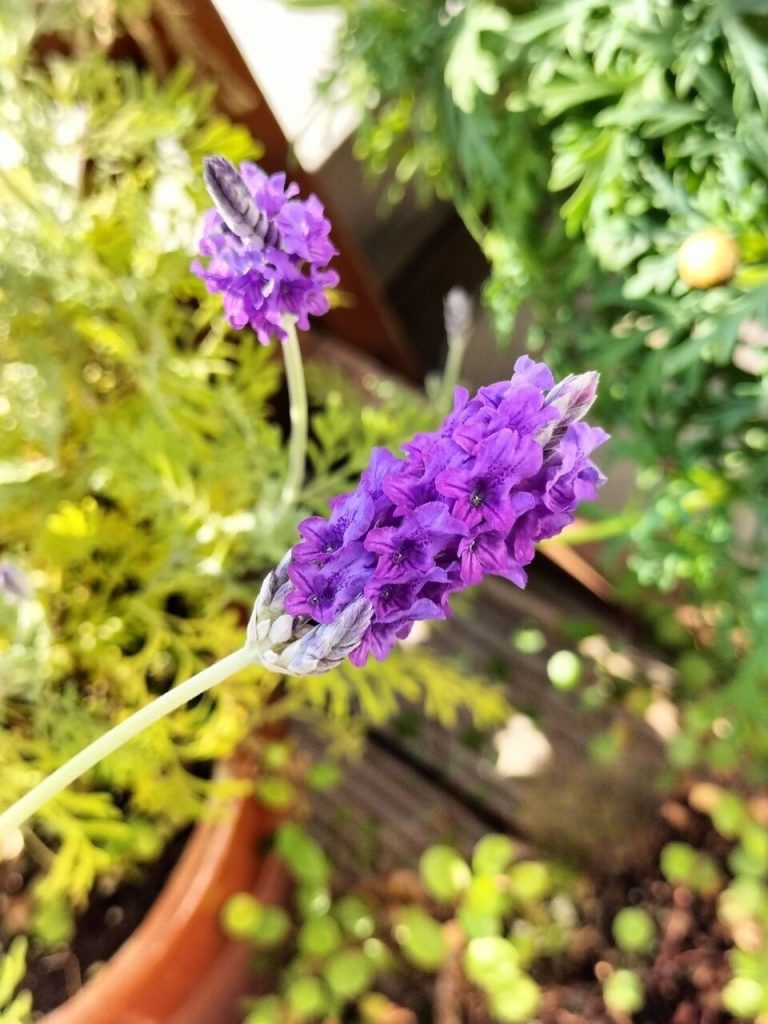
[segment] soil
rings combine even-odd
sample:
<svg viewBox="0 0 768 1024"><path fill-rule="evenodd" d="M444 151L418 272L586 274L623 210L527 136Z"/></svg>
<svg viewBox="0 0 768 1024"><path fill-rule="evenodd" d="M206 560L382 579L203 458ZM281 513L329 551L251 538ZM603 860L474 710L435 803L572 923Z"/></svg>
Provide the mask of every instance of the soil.
<svg viewBox="0 0 768 1024"><path fill-rule="evenodd" d="M732 944L716 915L717 892L693 895L687 887L664 882L655 863L647 871L610 878L596 875L590 878L579 905L580 919L567 952L552 961L541 963L533 972L544 994L534 1024L630 1024L630 1018L608 1013L601 994L601 982L615 969L628 968L637 972L646 990L646 1005L631 1018L631 1024L730 1024L734 1019L721 1008L720 994L730 975L727 953ZM458 982L452 1003L461 1007L460 1017L442 1015L437 1009L432 984L421 974L387 987L387 993L406 1012L401 1024L453 1024L455 1019L465 1024L493 1024L482 996L464 981ZM707 818L690 809L682 795L665 803L662 809L665 826L664 842L683 841L710 854L723 867L731 845L713 830ZM612 922L616 914L626 906L640 906L655 920L658 930L657 950L651 958L619 952L612 940Z"/></svg>
<svg viewBox="0 0 768 1024"><path fill-rule="evenodd" d="M103 963L110 958L139 925L156 899L179 858L190 833L188 828L177 835L167 846L159 859L143 868L139 878L124 881L111 891L94 890L87 909L76 919L75 932L72 941L55 950L42 950L32 942L28 955L28 971L20 987L32 991L35 1013L47 1013L59 1006L74 994ZM0 863L0 920L5 924L20 923L26 910L23 867L17 862ZM0 926L0 936L5 939L5 928Z"/></svg>
<svg viewBox="0 0 768 1024"><path fill-rule="evenodd" d="M644 1009L633 1017L633 1024L727 1024L733 1019L721 1009L719 995L729 976L727 953L730 943L716 916L717 894L693 895L686 887L663 882L654 864L647 872L611 878L593 876L581 902L581 920L567 954L535 971L544 994L536 1019L541 1024L621 1024L621 1018L611 1017L602 1001L600 981L617 968L632 967L642 978L648 998ZM47 1013L69 998L100 965L114 953L139 924L164 885L186 842L188 831L175 837L159 860L146 868L139 880L126 881L110 893L93 893L88 910L77 919L74 939L66 946L53 952L30 948L29 969L22 986L32 991L36 1013ZM691 810L683 796L668 800L663 809L667 841L684 841L709 853L723 865L730 846L711 827L707 818ZM641 905L656 921L660 938L654 958L632 957L617 951L611 939L611 921L620 908ZM388 993L401 1005L409 1005L415 1016L402 1017L409 1024L445 1024L434 1011L430 983L423 977L412 979L406 991L398 991L397 983ZM0 865L0 918L11 924L23 898L18 867ZM469 1024L491 1024L483 1003L465 988L459 994Z"/></svg>

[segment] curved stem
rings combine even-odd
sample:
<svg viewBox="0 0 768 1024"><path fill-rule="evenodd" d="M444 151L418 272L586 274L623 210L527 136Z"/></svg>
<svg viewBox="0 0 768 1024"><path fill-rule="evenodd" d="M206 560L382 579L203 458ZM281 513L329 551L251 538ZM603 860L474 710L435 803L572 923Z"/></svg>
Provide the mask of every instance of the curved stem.
<svg viewBox="0 0 768 1024"><path fill-rule="evenodd" d="M283 325L288 335L282 343L289 398L290 433L288 457L288 469L281 496L282 506L289 506L295 503L301 493L304 484L308 431L308 405L303 363L298 339L293 320L286 319Z"/></svg>
<svg viewBox="0 0 768 1024"><path fill-rule="evenodd" d="M258 661L258 654L253 647L244 647L202 670L185 682L162 695L109 730L62 765L0 815L0 840L23 823L46 803L100 761L155 722L241 669Z"/></svg>

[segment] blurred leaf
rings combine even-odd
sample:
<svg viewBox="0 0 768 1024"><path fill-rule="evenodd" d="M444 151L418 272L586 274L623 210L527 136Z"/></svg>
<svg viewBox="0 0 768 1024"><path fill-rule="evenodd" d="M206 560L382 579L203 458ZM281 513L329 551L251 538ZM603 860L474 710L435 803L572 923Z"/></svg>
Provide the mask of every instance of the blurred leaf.
<svg viewBox="0 0 768 1024"><path fill-rule="evenodd" d="M504 1024L522 1024L529 1021L536 1015L541 999L541 991L537 983L525 974L510 980L508 985L491 993L490 1002L495 1019Z"/></svg>
<svg viewBox="0 0 768 1024"><path fill-rule="evenodd" d="M645 992L641 981L637 974L632 971L624 969L612 971L603 984L603 995L607 1008L614 1013L631 1016L642 1008L645 1003Z"/></svg>
<svg viewBox="0 0 768 1024"><path fill-rule="evenodd" d="M502 936L486 936L472 939L468 942L464 955L464 965L468 979L492 995L509 991L512 981L520 974L518 954L512 944Z"/></svg>
<svg viewBox="0 0 768 1024"><path fill-rule="evenodd" d="M429 848L422 856L419 863L420 875L426 889L434 898L446 902L454 900L464 891L471 881L471 873L467 864L454 848L444 845L436 845Z"/></svg>
<svg viewBox="0 0 768 1024"><path fill-rule="evenodd" d="M706 891L717 887L721 880L721 874L716 864L710 855L682 842L670 842L662 849L660 863L662 873L669 883L687 885L693 891Z"/></svg>
<svg viewBox="0 0 768 1024"><path fill-rule="evenodd" d="M347 934L360 941L367 939L374 933L375 921L370 907L362 898L352 895L345 895L334 904L333 912Z"/></svg>
<svg viewBox="0 0 768 1024"><path fill-rule="evenodd" d="M490 834L480 839L473 850L472 861L473 870L479 875L488 874L500 874L507 869L515 853L516 848L514 843L508 836Z"/></svg>
<svg viewBox="0 0 768 1024"><path fill-rule="evenodd" d="M316 842L297 823L287 822L280 827L276 835L275 848L296 877L304 882L310 882L316 885L326 883L329 876L330 868L325 854Z"/></svg>
<svg viewBox="0 0 768 1024"><path fill-rule="evenodd" d="M614 919L612 927L614 939L618 947L624 951L630 953L649 954L654 948L655 944L656 932L653 920L646 911L638 907L628 907L621 910Z"/></svg>
<svg viewBox="0 0 768 1024"><path fill-rule="evenodd" d="M244 892L230 897L224 905L222 912L222 925L228 933L237 938L246 939L254 939L260 928L264 918L264 904L249 893Z"/></svg>
<svg viewBox="0 0 768 1024"><path fill-rule="evenodd" d="M429 971L435 971L440 967L448 952L447 946L440 924L419 907L405 907L397 913L394 934L406 958L418 968Z"/></svg>
<svg viewBox="0 0 768 1024"><path fill-rule="evenodd" d="M375 977L375 968L367 956L359 950L347 950L336 954L327 961L323 969L323 976L334 995L339 999L347 1001L356 998L371 987Z"/></svg>
<svg viewBox="0 0 768 1024"><path fill-rule="evenodd" d="M325 958L336 952L340 947L343 941L341 931L335 920L331 916L326 916L307 921L300 930L298 936L298 942L299 950L309 955Z"/></svg>
<svg viewBox="0 0 768 1024"><path fill-rule="evenodd" d="M328 1011L330 1002L327 989L319 979L312 977L305 977L296 979L288 984L284 993L286 1002L298 1019L302 1020L319 1016Z"/></svg>
<svg viewBox="0 0 768 1024"><path fill-rule="evenodd" d="M510 15L498 5L480 1L467 5L461 15L459 28L454 37L451 49L445 65L445 83L450 90L457 107L466 113L472 113L475 105L475 97L478 92L492 96L498 91L499 83L498 58L483 46L484 33L503 35L513 23Z"/></svg>

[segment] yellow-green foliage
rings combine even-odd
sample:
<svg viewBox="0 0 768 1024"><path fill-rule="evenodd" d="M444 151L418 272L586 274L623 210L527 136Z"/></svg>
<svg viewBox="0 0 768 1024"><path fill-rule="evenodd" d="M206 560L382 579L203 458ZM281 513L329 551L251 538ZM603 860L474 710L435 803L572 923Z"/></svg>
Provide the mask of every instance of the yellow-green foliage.
<svg viewBox="0 0 768 1024"><path fill-rule="evenodd" d="M221 326L218 304L204 295L188 268L204 196L199 179L199 160L213 147L235 159L259 156L259 145L212 113L208 96L191 90L184 70L162 88L132 68L111 64L95 52L78 61L57 58L41 70L23 61L22 39L2 70L10 86L0 104L0 117L15 139L0 187L3 295L0 460L0 503L4 554L29 574L34 596L2 610L0 706L0 803L9 803L108 726L208 662L237 648L255 579L281 554L292 535L289 523L277 524L267 538L253 530L258 502L279 487L283 442L269 405L280 380L279 361L247 337L237 344ZM277 680L255 672L157 727L101 765L83 787L67 792L42 811L35 824L40 841L30 845L48 865L36 887L38 931L47 942L63 938L70 928L68 906L81 904L98 876L156 856L167 836L202 811L208 787L189 766L229 753L249 729Z"/></svg>
<svg viewBox="0 0 768 1024"><path fill-rule="evenodd" d="M7 953L0 958L0 1024L20 1024L30 1019L32 1004L31 993L24 991L16 991L24 975L26 962L27 940L21 936L11 943Z"/></svg>

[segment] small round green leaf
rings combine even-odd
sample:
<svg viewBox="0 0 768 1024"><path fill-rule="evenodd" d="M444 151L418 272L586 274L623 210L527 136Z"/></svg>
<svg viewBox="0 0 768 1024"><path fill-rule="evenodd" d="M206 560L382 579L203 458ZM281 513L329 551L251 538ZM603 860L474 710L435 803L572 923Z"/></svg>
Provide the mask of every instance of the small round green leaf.
<svg viewBox="0 0 768 1024"><path fill-rule="evenodd" d="M326 987L321 980L315 977L300 977L289 983L284 992L285 999L293 1013L302 1020L312 1017L321 1016L329 1007L329 995Z"/></svg>
<svg viewBox="0 0 768 1024"><path fill-rule="evenodd" d="M540 861L527 860L518 862L511 867L508 874L510 892L514 898L523 903L532 904L540 901L548 895L552 887L552 879L549 867Z"/></svg>
<svg viewBox="0 0 768 1024"><path fill-rule="evenodd" d="M293 822L288 822L279 828L276 838L276 849L293 873L300 881L317 885L325 885L330 875L330 868L325 854L317 842L309 836L301 826Z"/></svg>
<svg viewBox="0 0 768 1024"><path fill-rule="evenodd" d="M715 676L715 668L709 659L695 651L686 651L677 659L676 667L684 682L688 684L694 690L702 690L711 684Z"/></svg>
<svg viewBox="0 0 768 1024"><path fill-rule="evenodd" d="M479 876L472 879L463 898L463 905L479 913L502 916L510 907L510 899L506 878L499 879L498 876Z"/></svg>
<svg viewBox="0 0 768 1024"><path fill-rule="evenodd" d="M400 911L394 935L407 959L416 966L426 970L435 970L441 966L447 954L447 947L440 924L419 907L407 907Z"/></svg>
<svg viewBox="0 0 768 1024"><path fill-rule="evenodd" d="M334 995L339 999L347 1001L356 998L370 988L375 978L375 968L371 961L362 951L351 949L336 954L327 961L323 969L324 976Z"/></svg>
<svg viewBox="0 0 768 1024"><path fill-rule="evenodd" d="M277 1024L281 1019L281 1000L276 996L270 995L258 999L251 1007L242 1024Z"/></svg>
<svg viewBox="0 0 768 1024"><path fill-rule="evenodd" d="M716 887L720 879L720 872L713 858L702 851L698 851L688 844L680 842L670 842L662 850L660 860L661 871L668 882L686 886L694 891L701 891Z"/></svg>
<svg viewBox="0 0 768 1024"><path fill-rule="evenodd" d="M768 830L753 822L749 821L744 826L741 833L741 842L731 854L729 858L729 866L736 875L751 875L762 878L768 871Z"/></svg>
<svg viewBox="0 0 768 1024"><path fill-rule="evenodd" d="M276 771L286 767L291 758L291 750L289 744L278 742L271 742L266 745L263 751L262 760L265 767L271 770Z"/></svg>
<svg viewBox="0 0 768 1024"><path fill-rule="evenodd" d="M251 938L259 945L266 948L278 945L284 940L290 930L291 924L288 914L280 907L266 905L261 921Z"/></svg>
<svg viewBox="0 0 768 1024"><path fill-rule="evenodd" d="M365 940L362 947L365 954L374 967L377 972L384 972L389 970L393 967L394 961L394 957L392 952L388 946L378 938L372 937Z"/></svg>
<svg viewBox="0 0 768 1024"><path fill-rule="evenodd" d="M653 920L649 914L641 908L628 907L621 910L613 920L613 935L618 947L624 951L630 953L648 954L653 950L655 943L655 928Z"/></svg>
<svg viewBox="0 0 768 1024"><path fill-rule="evenodd" d="M302 918L306 920L325 916L331 908L331 899L329 891L325 887L311 884L306 884L298 887L296 895L297 907Z"/></svg>
<svg viewBox="0 0 768 1024"><path fill-rule="evenodd" d="M289 780L281 776L266 776L256 781L255 790L258 797L267 808L283 809L288 807L296 800L296 793L295 788Z"/></svg>
<svg viewBox="0 0 768 1024"><path fill-rule="evenodd" d="M463 906L458 908L456 916L467 938L476 938L501 934L502 924L500 915L480 912L471 907Z"/></svg>
<svg viewBox="0 0 768 1024"><path fill-rule="evenodd" d="M723 987L722 998L723 1005L728 1012L739 1018L752 1018L765 1008L765 1003L768 993L763 985L752 979L741 977L734 977Z"/></svg>
<svg viewBox="0 0 768 1024"><path fill-rule="evenodd" d="M229 898L222 908L221 919L223 927L228 934L235 938L242 939L254 939L263 919L265 906L250 893L240 893Z"/></svg>
<svg viewBox="0 0 768 1024"><path fill-rule="evenodd" d="M721 894L718 903L718 916L728 927L736 931L743 922L756 919L768 922L768 889L764 883L756 878L747 876L735 879Z"/></svg>
<svg viewBox="0 0 768 1024"><path fill-rule="evenodd" d="M565 691L575 688L581 680L583 672L582 663L579 657L571 651L567 650L556 651L549 659L546 668L547 674L551 682L556 688Z"/></svg>
<svg viewBox="0 0 768 1024"><path fill-rule="evenodd" d="M520 975L519 958L516 950L508 940L500 936L487 936L470 940L464 954L464 965L468 979L485 990L494 993L509 989L515 979Z"/></svg>
<svg viewBox="0 0 768 1024"><path fill-rule="evenodd" d="M541 990L534 980L526 975L521 975L511 981L509 985L490 994L490 1003L494 1019L502 1024L527 1024L536 1013L541 999Z"/></svg>
<svg viewBox="0 0 768 1024"><path fill-rule="evenodd" d="M353 895L349 895L339 899L333 908L333 912L345 932L356 939L363 940L371 936L375 929L375 921L371 910L367 903L359 897Z"/></svg>
<svg viewBox="0 0 768 1024"><path fill-rule="evenodd" d="M472 866L476 874L496 874L506 871L515 853L515 844L510 838L504 835L491 834L483 837L475 846L472 858Z"/></svg>
<svg viewBox="0 0 768 1024"><path fill-rule="evenodd" d="M434 845L421 856L419 867L420 875L426 889L434 898L446 902L455 900L471 881L471 873L469 867L457 851L448 845Z"/></svg>
<svg viewBox="0 0 768 1024"><path fill-rule="evenodd" d="M540 629L534 628L522 628L513 633L511 639L513 644L517 650L524 654L535 654L540 652L546 648L546 638Z"/></svg>
<svg viewBox="0 0 768 1024"><path fill-rule="evenodd" d="M637 974L630 970L620 969L610 974L603 984L603 997L607 1008L613 1013L631 1015L641 1009L645 1002L645 995L643 985Z"/></svg>
<svg viewBox="0 0 768 1024"><path fill-rule="evenodd" d="M333 917L326 916L309 920L301 927L298 937L298 946L300 951L311 956L322 957L327 957L334 953L341 947L343 940L340 927Z"/></svg>
<svg viewBox="0 0 768 1024"><path fill-rule="evenodd" d="M749 824L749 815L743 800L736 795L728 792L723 792L716 806L711 809L711 815L713 823L718 832L723 836L730 839L736 838L739 833Z"/></svg>

